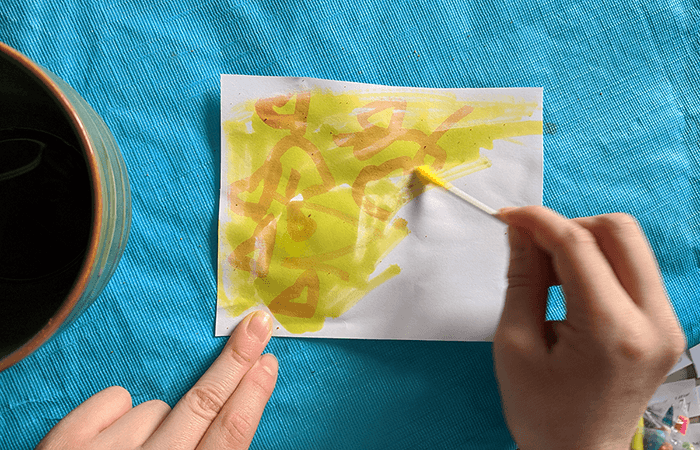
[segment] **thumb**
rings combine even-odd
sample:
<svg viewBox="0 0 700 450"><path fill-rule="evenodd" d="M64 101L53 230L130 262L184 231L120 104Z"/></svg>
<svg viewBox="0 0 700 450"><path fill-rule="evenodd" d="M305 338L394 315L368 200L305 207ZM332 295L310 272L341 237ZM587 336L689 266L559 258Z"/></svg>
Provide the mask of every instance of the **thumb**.
<svg viewBox="0 0 700 450"><path fill-rule="evenodd" d="M510 259L507 277L508 284L503 312L498 328L502 331L510 329L520 336L545 342L545 323L548 289L551 284L553 271L550 256L537 246L526 230L509 226L508 231L510 250Z"/></svg>

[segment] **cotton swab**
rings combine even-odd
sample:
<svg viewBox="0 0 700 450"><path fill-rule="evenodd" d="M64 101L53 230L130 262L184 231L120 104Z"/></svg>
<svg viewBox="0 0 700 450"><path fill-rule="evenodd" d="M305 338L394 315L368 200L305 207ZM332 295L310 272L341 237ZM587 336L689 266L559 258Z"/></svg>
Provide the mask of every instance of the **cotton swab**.
<svg viewBox="0 0 700 450"><path fill-rule="evenodd" d="M452 184L442 179L429 168L431 167L425 166L420 166L415 169L416 174L423 184L432 183L444 189L450 193L469 203L473 206L495 218L500 220L498 216L498 211L488 206L456 187Z"/></svg>

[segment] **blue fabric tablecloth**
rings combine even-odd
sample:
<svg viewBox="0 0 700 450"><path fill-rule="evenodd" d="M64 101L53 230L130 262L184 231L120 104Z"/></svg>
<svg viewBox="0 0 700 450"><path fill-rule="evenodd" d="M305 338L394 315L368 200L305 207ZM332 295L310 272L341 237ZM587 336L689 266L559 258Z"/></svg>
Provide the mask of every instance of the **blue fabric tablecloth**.
<svg viewBox="0 0 700 450"><path fill-rule="evenodd" d="M315 77L382 84L429 87L544 87L544 204L570 217L623 210L638 217L656 252L673 302L691 346L700 342L700 149L700 27L699 0L647 0L607 2L592 0L349 1L181 0L172 2L149 0L4 0L0 6L0 38L65 79L103 116L123 152L132 182L133 220L130 242L117 272L100 298L72 327L29 357L0 375L0 448L29 449L65 414L96 391L115 384L126 386L137 403L158 397L173 405L215 358L226 339L213 337L219 172L219 77L220 73ZM489 343L460 343L273 339L268 348L281 360L278 383L252 448L307 449L394 449L419 448L515 449L502 417ZM562 303L554 301L549 314L562 317Z"/></svg>

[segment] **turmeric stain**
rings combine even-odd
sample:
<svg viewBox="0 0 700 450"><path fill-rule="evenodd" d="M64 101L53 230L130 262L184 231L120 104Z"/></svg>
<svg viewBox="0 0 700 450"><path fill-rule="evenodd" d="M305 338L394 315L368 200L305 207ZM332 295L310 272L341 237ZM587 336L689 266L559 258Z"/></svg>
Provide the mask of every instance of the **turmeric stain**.
<svg viewBox="0 0 700 450"><path fill-rule="evenodd" d="M234 318L255 305L265 304L282 326L294 334L322 330L326 318L340 317L374 288L400 274L400 268L394 264L375 275L379 263L410 233L407 221L395 214L418 194L412 169L426 164L448 181L491 166L487 158L480 155L480 149L492 149L494 140L509 140L519 136L542 134L542 121L528 120L538 104L515 101L496 102L460 101L448 94L385 93L335 93L317 90L252 101L240 106L237 119L224 122L223 128L228 150L225 178L230 181L226 195L231 221L221 224L220 243L232 270L220 271L219 282L220 303Z"/></svg>

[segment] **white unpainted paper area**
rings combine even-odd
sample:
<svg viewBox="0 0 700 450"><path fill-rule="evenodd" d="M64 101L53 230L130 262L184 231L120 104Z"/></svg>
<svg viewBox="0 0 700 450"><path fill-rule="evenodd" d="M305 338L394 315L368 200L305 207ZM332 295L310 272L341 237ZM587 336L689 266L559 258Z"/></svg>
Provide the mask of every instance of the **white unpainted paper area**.
<svg viewBox="0 0 700 450"><path fill-rule="evenodd" d="M700 416L700 405L696 391L695 379L688 379L679 381L661 384L650 400L648 405L664 405L658 408L664 411L672 405L678 405L681 399L685 399L689 409L689 417ZM679 410L674 412L678 414Z"/></svg>
<svg viewBox="0 0 700 450"><path fill-rule="evenodd" d="M685 351L681 356L677 362L672 369L668 372L667 376L676 372L689 366L693 363L689 357L688 355L688 351ZM700 362L700 359L697 360ZM700 355L696 355L696 356L700 356Z"/></svg>
<svg viewBox="0 0 700 450"><path fill-rule="evenodd" d="M700 345L696 345L688 350L691 359L695 366L696 370L696 373L700 374L700 372L696 369L700 369Z"/></svg>
<svg viewBox="0 0 700 450"><path fill-rule="evenodd" d="M448 340L453 341L489 341L493 337L504 303L508 254L506 225L439 189L430 189L404 207L397 215L406 219L411 232L376 269L375 274L380 273L391 264L399 264L401 273L373 290L342 316L326 320L324 328L314 333L292 334L275 322L273 335L280 336L382 339ZM541 204L543 168L542 138L540 134L515 138L510 141L495 141L493 150L481 149L481 155L491 160L491 167L468 175L452 183L492 208ZM420 89L391 87L305 78L264 77L221 75L221 122L231 119L236 106L250 99L266 98L318 88L329 89L335 92L394 92L399 96L401 92L452 93L459 100L488 100L510 96L536 102L539 106L528 120L542 120L542 88L472 89ZM225 137L222 128L222 183L219 226L230 220L227 207L226 188L233 180L226 180L226 168L237 161L230 160ZM266 310L264 304L250 309L240 316L232 317L218 304L216 319L216 336L228 335L246 314L256 309ZM219 247L219 264L227 264L221 241Z"/></svg>

